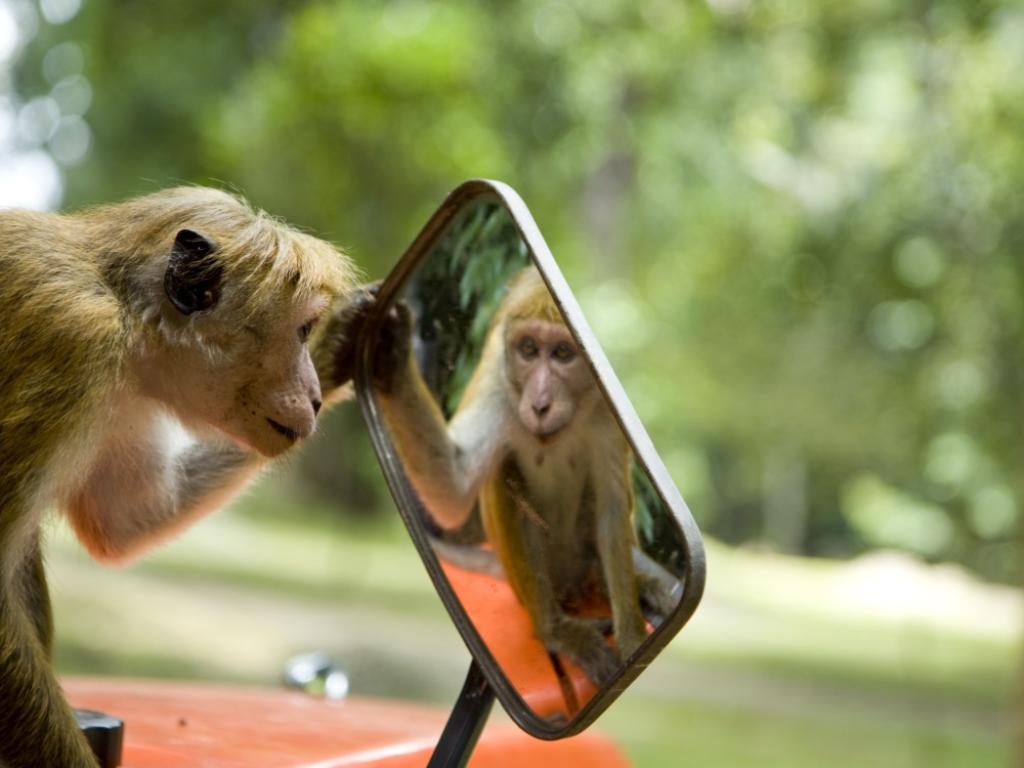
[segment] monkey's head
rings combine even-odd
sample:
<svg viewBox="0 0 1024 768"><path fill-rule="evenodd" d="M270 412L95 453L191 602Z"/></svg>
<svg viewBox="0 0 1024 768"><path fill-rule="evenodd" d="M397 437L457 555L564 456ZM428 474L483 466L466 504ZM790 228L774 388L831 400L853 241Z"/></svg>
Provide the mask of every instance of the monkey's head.
<svg viewBox="0 0 1024 768"><path fill-rule="evenodd" d="M599 396L592 373L539 274L535 269L527 269L514 281L504 302L502 316L504 335L505 369L515 410L523 427L541 442L548 442L565 433L581 411L586 411Z"/></svg>
<svg viewBox="0 0 1024 768"><path fill-rule="evenodd" d="M203 189L169 190L173 216L165 215L146 290L150 298L143 313L147 344L138 368L145 392L164 402L187 426L198 431L215 430L268 457L278 455L313 432L322 396L307 342L316 323L335 298L349 294L354 284L354 272L347 258L331 245L286 227L227 194Z"/></svg>

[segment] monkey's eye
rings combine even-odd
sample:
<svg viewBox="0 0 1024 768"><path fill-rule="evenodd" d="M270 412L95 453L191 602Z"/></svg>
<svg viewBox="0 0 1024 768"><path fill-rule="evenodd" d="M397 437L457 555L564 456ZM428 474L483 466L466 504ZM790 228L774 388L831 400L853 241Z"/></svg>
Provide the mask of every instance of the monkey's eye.
<svg viewBox="0 0 1024 768"><path fill-rule="evenodd" d="M517 350L522 357L527 360L535 358L539 352L538 346L532 337L527 336L520 340L517 346Z"/></svg>
<svg viewBox="0 0 1024 768"><path fill-rule="evenodd" d="M301 326L297 332L301 343L306 343L313 329L317 323L317 319L315 318L310 320Z"/></svg>
<svg viewBox="0 0 1024 768"><path fill-rule="evenodd" d="M563 363L571 362L576 356L576 350L572 345L566 342L560 342L555 348L552 353L552 357L557 361Z"/></svg>

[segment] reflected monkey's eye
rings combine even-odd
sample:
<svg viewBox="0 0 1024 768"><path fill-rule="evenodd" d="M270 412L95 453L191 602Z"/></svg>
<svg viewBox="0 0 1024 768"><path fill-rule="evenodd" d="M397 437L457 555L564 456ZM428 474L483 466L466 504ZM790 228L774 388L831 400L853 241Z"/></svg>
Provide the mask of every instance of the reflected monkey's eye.
<svg viewBox="0 0 1024 768"><path fill-rule="evenodd" d="M517 345L517 350L523 358L529 360L534 358L538 355L539 351L538 347L535 341L532 337L526 336L519 341Z"/></svg>
<svg viewBox="0 0 1024 768"><path fill-rule="evenodd" d="M566 342L560 342L555 348L552 353L552 357L557 361L563 363L571 362L576 356L576 350L572 345Z"/></svg>
<svg viewBox="0 0 1024 768"><path fill-rule="evenodd" d="M307 342L310 334L317 323L317 319L315 318L310 320L301 326L298 331L300 342L305 343Z"/></svg>

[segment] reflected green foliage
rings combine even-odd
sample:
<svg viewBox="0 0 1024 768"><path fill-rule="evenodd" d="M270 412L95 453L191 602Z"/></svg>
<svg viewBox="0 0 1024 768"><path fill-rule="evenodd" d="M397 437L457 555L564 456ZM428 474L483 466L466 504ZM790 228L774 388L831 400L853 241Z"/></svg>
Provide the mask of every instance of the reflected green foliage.
<svg viewBox="0 0 1024 768"><path fill-rule="evenodd" d="M1024 10L1014 2L951 0L912 3L713 0L706 2L541 0L507 3L342 0L163 4L90 0L72 23L43 27L21 67L19 89L26 97L48 92L44 57L57 42L79 41L93 96L86 118L94 135L91 155L67 174L67 205L118 198L178 181L228 183L264 207L349 247L371 276L384 275L445 192L466 176L497 176L519 188L573 282L595 327L703 528L730 541L762 541L787 552L846 555L879 545L906 548L929 559L962 561L990 579L1016 580L1024 482L1024 261L1024 45ZM369 487L372 461L360 459L331 493Z"/></svg>
<svg viewBox="0 0 1024 768"><path fill-rule="evenodd" d="M420 322L416 330L418 362L425 381L449 418L454 412L481 355L490 324L512 276L530 264L528 250L507 210L495 201L481 200L456 216L421 263L406 292L405 298L415 305Z"/></svg>
<svg viewBox="0 0 1024 768"><path fill-rule="evenodd" d="M634 460L631 473L635 503L634 520L638 543L643 550L679 578L685 578L687 564L684 555L686 551L686 544L677 525L672 519L654 488L648 475Z"/></svg>

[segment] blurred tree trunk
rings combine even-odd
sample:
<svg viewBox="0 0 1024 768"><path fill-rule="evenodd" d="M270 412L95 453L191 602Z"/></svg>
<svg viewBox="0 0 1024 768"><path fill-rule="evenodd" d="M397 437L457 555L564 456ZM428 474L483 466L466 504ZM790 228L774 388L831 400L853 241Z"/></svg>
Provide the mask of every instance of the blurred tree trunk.
<svg viewBox="0 0 1024 768"><path fill-rule="evenodd" d="M625 211L631 195L634 173L634 159L622 152L613 152L587 178L582 195L583 220L588 243L593 278L598 281L621 276L624 269L631 261L625 252Z"/></svg>
<svg viewBox="0 0 1024 768"><path fill-rule="evenodd" d="M809 508L807 494L807 462L799 448L791 444L783 444L772 448L765 458L762 481L763 538L781 552L795 554L802 553L805 545Z"/></svg>
<svg viewBox="0 0 1024 768"><path fill-rule="evenodd" d="M627 81L622 87L618 100L619 110L609 127L609 144L606 155L585 178L582 194L582 217L592 263L592 277L599 281L629 274L625 271L633 260L628 252L629 228L627 212L634 193L637 161L635 149L631 143L630 120L638 105L637 89Z"/></svg>

